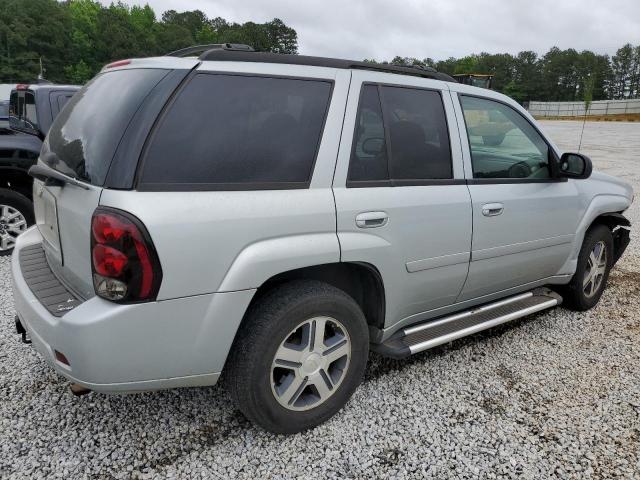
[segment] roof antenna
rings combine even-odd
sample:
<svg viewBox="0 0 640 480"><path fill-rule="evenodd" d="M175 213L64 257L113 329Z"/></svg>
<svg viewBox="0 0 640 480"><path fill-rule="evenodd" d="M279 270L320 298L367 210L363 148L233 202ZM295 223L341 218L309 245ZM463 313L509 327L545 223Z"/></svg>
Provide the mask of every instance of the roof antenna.
<svg viewBox="0 0 640 480"><path fill-rule="evenodd" d="M590 73L588 73L583 85L584 89L584 95L583 93L585 111L584 112L583 123L580 137L578 149L578 153L580 153L584 130L586 122L588 111L592 102L593 92L594 83Z"/></svg>

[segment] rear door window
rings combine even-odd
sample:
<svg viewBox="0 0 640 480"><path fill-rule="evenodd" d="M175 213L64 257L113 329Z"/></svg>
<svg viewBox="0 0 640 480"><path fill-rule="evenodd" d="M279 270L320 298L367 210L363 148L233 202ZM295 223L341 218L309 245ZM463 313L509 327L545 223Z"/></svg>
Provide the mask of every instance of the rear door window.
<svg viewBox="0 0 640 480"><path fill-rule="evenodd" d="M450 143L444 107L440 93L436 91L410 88L389 87L383 86L381 90L381 98L389 140L390 162L390 175L393 180L449 179L453 177Z"/></svg>
<svg viewBox="0 0 640 480"><path fill-rule="evenodd" d="M169 71L161 69L125 69L101 73L75 94L54 121L44 144L41 157L48 165L67 175L98 186L102 186L117 147L128 125L136 111L153 88Z"/></svg>
<svg viewBox="0 0 640 480"><path fill-rule="evenodd" d="M187 189L210 190L306 188L310 181L333 86L330 81L238 75L199 73L182 89L165 113L152 136L144 158L140 189Z"/></svg>
<svg viewBox="0 0 640 480"><path fill-rule="evenodd" d="M389 179L388 168L387 150L382 110L377 85L363 85L357 117L348 179L352 181L377 181Z"/></svg>
<svg viewBox="0 0 640 480"><path fill-rule="evenodd" d="M440 92L424 89L364 84L358 111L348 178L350 186L372 186L370 182L375 182L379 185L419 185L435 180L453 178L451 151L446 115Z"/></svg>

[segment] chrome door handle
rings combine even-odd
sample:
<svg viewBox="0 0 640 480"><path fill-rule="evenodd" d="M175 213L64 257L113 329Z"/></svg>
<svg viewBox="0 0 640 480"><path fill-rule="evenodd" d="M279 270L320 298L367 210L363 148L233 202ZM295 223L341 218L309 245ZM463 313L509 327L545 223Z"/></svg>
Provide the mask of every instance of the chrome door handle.
<svg viewBox="0 0 640 480"><path fill-rule="evenodd" d="M504 212L504 207L502 203L490 203L482 205L482 214L487 217L500 215Z"/></svg>
<svg viewBox="0 0 640 480"><path fill-rule="evenodd" d="M388 217L387 213L380 211L374 211L372 212L365 212L361 213L356 216L356 225L360 228L371 228L380 227L386 225L388 221Z"/></svg>

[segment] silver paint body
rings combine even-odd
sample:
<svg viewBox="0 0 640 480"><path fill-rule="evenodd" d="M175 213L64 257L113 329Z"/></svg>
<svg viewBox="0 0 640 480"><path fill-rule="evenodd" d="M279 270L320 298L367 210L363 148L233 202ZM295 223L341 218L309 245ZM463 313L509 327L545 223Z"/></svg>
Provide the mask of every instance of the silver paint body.
<svg viewBox="0 0 640 480"><path fill-rule="evenodd" d="M361 85L364 81L436 89L442 93L450 133L454 179L472 179L471 160L458 92L506 101L534 124L535 120L514 101L498 93L464 85L388 73L305 66L204 61L197 69L330 79L335 85L310 188L297 190L165 192L122 191L90 187L89 191L70 185L49 188L36 181L34 188L38 224L19 237L12 262L16 309L40 353L63 375L92 389L105 392L134 391L216 383L243 317L257 288L273 276L296 268L339 262L369 263L381 274L385 291L385 323L375 340L382 341L403 327L547 284L566 284L573 275L585 230L602 213L623 211L631 204L632 188L623 181L595 172L590 179L561 182L511 184L351 188L345 186ZM157 302L119 306L94 296L91 278L89 226L92 212L99 204L129 211L144 223L155 245L164 272ZM42 241L54 274L86 301L59 319L50 315L27 287L17 263L20 249ZM150 67L175 68L196 66L197 60L161 58L136 61L126 68ZM57 215L59 235L46 229L45 215ZM501 203L501 214L484 216L483 205ZM363 228L364 220L385 215L381 227ZM65 353L70 362L70 368L54 360L53 348ZM54 196L57 212L51 212L51 204L42 200Z"/></svg>

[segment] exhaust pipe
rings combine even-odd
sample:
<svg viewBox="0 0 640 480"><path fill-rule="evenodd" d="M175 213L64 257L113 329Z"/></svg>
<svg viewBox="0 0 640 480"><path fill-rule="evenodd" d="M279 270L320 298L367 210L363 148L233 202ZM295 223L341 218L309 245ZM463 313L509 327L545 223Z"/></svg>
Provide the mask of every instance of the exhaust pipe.
<svg viewBox="0 0 640 480"><path fill-rule="evenodd" d="M72 383L70 386L71 393L75 396L80 396L85 395L92 392L91 390L81 385L76 383Z"/></svg>
<svg viewBox="0 0 640 480"><path fill-rule="evenodd" d="M22 343L28 344L32 343L31 339L28 334L28 333L22 324L18 316L16 314L14 319L15 321L16 332L21 336Z"/></svg>

